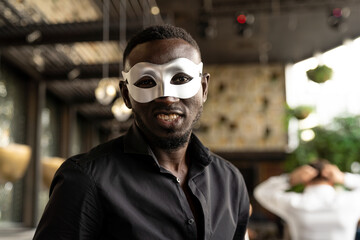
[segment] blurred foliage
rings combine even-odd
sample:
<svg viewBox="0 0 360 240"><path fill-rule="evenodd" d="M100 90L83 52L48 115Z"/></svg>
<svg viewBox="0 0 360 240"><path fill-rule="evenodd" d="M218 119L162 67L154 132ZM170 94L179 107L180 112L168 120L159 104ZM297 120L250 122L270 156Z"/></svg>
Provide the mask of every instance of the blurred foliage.
<svg viewBox="0 0 360 240"><path fill-rule="evenodd" d="M338 166L340 170L344 171L351 172L351 166L353 162L360 162L360 116L351 116L347 117L339 117L334 119L333 123L328 126L319 126L312 129L315 134L315 138L312 140L307 142L300 140L299 146L291 153L288 156L285 162L285 170L290 172L297 167L308 163L320 158L326 159Z"/></svg>
<svg viewBox="0 0 360 240"><path fill-rule="evenodd" d="M305 185L303 184L300 184L293 186L286 190L286 192L293 192L300 193L304 192L305 188ZM334 188L338 189L347 190L345 191L350 191L350 189L345 187L343 184L334 184Z"/></svg>
<svg viewBox="0 0 360 240"><path fill-rule="evenodd" d="M305 187L306 186L302 184L298 184L298 185L293 186L286 190L286 192L295 192L300 193L304 191Z"/></svg>
<svg viewBox="0 0 360 240"><path fill-rule="evenodd" d="M333 70L327 66L325 65L318 65L315 69L311 69L306 72L308 78L313 81L317 83L323 83L332 78Z"/></svg>

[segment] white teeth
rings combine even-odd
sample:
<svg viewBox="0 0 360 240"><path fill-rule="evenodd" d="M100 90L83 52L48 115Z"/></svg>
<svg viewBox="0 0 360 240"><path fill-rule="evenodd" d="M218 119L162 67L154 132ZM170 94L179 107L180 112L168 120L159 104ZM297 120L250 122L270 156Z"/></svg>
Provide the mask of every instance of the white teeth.
<svg viewBox="0 0 360 240"><path fill-rule="evenodd" d="M176 114L170 114L168 115L164 114L160 114L156 116L158 117L158 118L162 120L168 121L172 121L178 118L180 116Z"/></svg>

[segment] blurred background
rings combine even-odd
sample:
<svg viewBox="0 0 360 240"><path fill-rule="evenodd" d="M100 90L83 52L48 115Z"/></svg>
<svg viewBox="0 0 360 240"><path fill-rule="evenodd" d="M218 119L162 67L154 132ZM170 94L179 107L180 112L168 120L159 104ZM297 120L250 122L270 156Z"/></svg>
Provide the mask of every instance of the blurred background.
<svg viewBox="0 0 360 240"><path fill-rule="evenodd" d="M68 156L87 151L98 144L123 134L132 123L131 111L124 106L119 93L118 84L122 69L122 54L128 38L149 25L169 23L186 29L197 41L201 50L206 72L211 74L210 91L203 115L195 130L200 139L213 151L226 158L241 170L245 178L253 207L250 225L253 233L250 239L288 239L286 228L282 220L263 209L252 197L254 187L268 177L290 171L300 165L321 157L335 163L341 170L360 173L360 76L358 70L360 59L360 0L122 0L0 0L0 239L30 239L48 200L49 185L56 169Z"/></svg>

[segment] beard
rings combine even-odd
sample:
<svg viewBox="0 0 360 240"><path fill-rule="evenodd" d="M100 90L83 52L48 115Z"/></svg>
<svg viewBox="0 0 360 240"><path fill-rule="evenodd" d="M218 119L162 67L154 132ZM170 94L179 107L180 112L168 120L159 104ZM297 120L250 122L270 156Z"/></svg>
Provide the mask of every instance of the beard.
<svg viewBox="0 0 360 240"><path fill-rule="evenodd" d="M147 139L149 143L149 145L153 145L157 147L166 151L171 152L175 151L180 148L184 146L189 142L190 136L196 123L197 123L201 116L203 109L202 105L201 107L197 113L192 123L190 128L184 133L180 135L175 133L177 132L173 129L168 129L166 133L170 136L164 137L163 137L153 134L142 120L138 113L133 111L134 116L137 124L141 131L147 134L144 135L149 137L150 135L151 139Z"/></svg>
<svg viewBox="0 0 360 240"><path fill-rule="evenodd" d="M184 146L188 142L191 132L192 134L192 129L190 129L183 134L184 135L178 136L173 136L164 138L160 137L156 137L155 142L156 140L155 145L160 148L164 150L171 151L169 152L174 151Z"/></svg>

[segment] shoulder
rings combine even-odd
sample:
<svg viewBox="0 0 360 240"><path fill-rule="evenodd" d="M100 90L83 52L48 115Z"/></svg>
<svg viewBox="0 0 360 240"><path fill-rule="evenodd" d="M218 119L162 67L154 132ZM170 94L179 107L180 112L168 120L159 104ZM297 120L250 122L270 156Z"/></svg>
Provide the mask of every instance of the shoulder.
<svg viewBox="0 0 360 240"><path fill-rule="evenodd" d="M212 186L223 190L219 190L231 194L234 199L243 198L247 196L247 187L244 179L242 174L239 169L230 162L222 157L218 155L211 152L210 155L211 162L208 166L206 172L208 172L208 176Z"/></svg>
<svg viewBox="0 0 360 240"><path fill-rule="evenodd" d="M76 166L79 169L86 171L90 171L92 167L99 167L106 164L106 162L110 161L123 153L123 137L119 137L99 145L93 148L89 151L81 154L75 155L66 160L65 164L67 161L68 165Z"/></svg>
<svg viewBox="0 0 360 240"><path fill-rule="evenodd" d="M123 136L116 138L109 141L101 144L91 149L91 150L84 154L80 154L72 157L71 160L76 162L80 165L87 165L85 164L91 162L95 161L100 158L105 158L108 156L115 155L123 152Z"/></svg>
<svg viewBox="0 0 360 240"><path fill-rule="evenodd" d="M211 167L220 172L221 173L225 174L229 177L234 178L236 178L242 181L243 181L243 177L239 169L235 166L229 161L218 155L212 152L210 152L210 156L211 162L210 167Z"/></svg>
<svg viewBox="0 0 360 240"><path fill-rule="evenodd" d="M119 137L97 146L90 150L89 152L75 155L67 159L61 166L56 173L55 177L59 178L68 179L75 179L78 181L82 180L85 181L93 181L96 177L97 173L100 173L104 171L104 169L111 167L111 163L117 160L122 153L122 147L123 137Z"/></svg>
<svg viewBox="0 0 360 240"><path fill-rule="evenodd" d="M191 140L190 151L194 154L196 154L199 159L201 165L207 166L208 170L218 174L222 174L225 177L235 178L243 180L242 174L240 173L239 169L226 159L211 151L206 147L205 147L195 134L193 134Z"/></svg>
<svg viewBox="0 0 360 240"><path fill-rule="evenodd" d="M344 174L344 183L345 187L350 188L350 189L359 191L360 189L360 174L357 174L349 173L348 172Z"/></svg>

